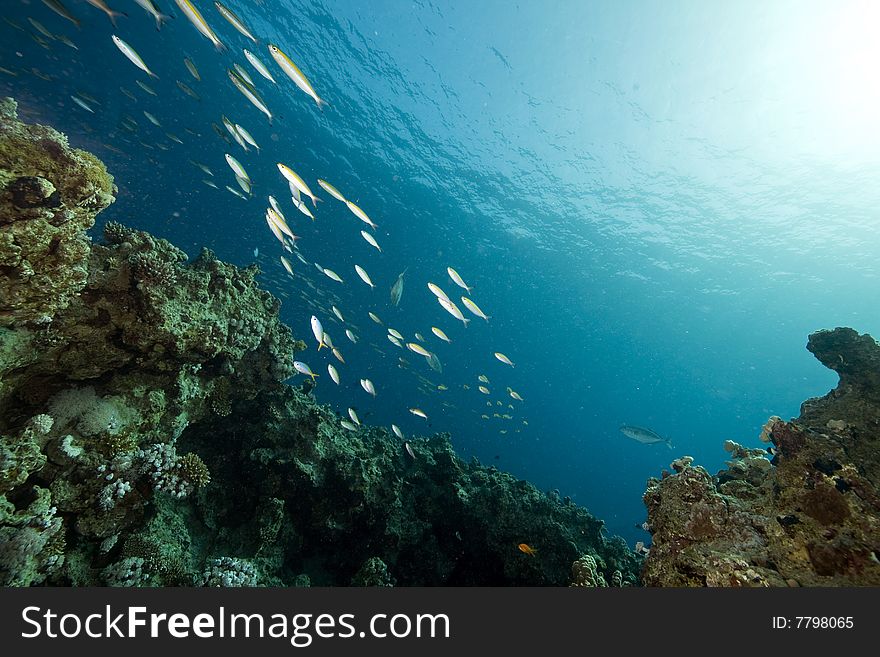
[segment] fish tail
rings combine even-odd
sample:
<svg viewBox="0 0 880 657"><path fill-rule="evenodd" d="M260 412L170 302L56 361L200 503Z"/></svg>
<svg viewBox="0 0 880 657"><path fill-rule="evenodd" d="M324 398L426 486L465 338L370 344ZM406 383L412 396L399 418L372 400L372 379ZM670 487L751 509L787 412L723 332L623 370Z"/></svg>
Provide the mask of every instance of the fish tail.
<svg viewBox="0 0 880 657"><path fill-rule="evenodd" d="M466 317L463 321L465 328L466 328L468 324L469 324L471 320L467 318Z"/></svg>
<svg viewBox="0 0 880 657"><path fill-rule="evenodd" d="M330 103L318 97L316 97L316 102L318 107L320 111L324 112L324 106L330 107Z"/></svg>
<svg viewBox="0 0 880 657"><path fill-rule="evenodd" d="M124 17L128 17L127 13L111 10L108 12L108 16L114 28L118 27L116 20L116 18L120 16Z"/></svg>
<svg viewBox="0 0 880 657"><path fill-rule="evenodd" d="M156 27L157 31L161 30L162 25L167 21L171 20L171 16L164 14L160 13L155 16L156 23Z"/></svg>

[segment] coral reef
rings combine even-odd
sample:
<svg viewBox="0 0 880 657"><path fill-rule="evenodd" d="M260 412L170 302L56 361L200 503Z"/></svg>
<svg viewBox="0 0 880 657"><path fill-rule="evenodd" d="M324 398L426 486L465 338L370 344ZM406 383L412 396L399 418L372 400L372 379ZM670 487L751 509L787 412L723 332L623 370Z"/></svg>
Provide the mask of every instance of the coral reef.
<svg viewBox="0 0 880 657"><path fill-rule="evenodd" d="M727 468L712 476L688 457L672 463L674 473L650 480L644 496L653 543L644 565L643 578L647 586L824 586L880 584L880 383L880 346L870 335L859 335L848 327L811 334L807 347L823 364L841 374L838 386L824 397L803 402L800 417L787 423L773 416L761 431L761 440L772 443L771 448L747 449L729 440L724 447L732 455Z"/></svg>
<svg viewBox="0 0 880 657"><path fill-rule="evenodd" d="M240 270L217 260L206 250L193 262L169 243L111 222L106 229L107 245L92 245L85 232L94 223L95 215L114 200L112 179L93 155L70 149L64 136L51 129L18 122L14 101L0 101L0 510L0 584L31 585L59 575L84 584L102 580L82 574L83 564L100 573L120 533L144 526L158 495L181 497L197 492L210 482L209 470L196 454L177 454L175 443L184 428L214 413L215 390L235 389L238 400L250 398L290 377L292 356L299 346L278 319L279 301L255 285L256 269ZM128 555L124 567L107 570L107 582L138 581L150 562L140 555ZM71 556L76 575L69 574L64 560Z"/></svg>
<svg viewBox="0 0 880 657"><path fill-rule="evenodd" d="M639 560L620 539L605 538L602 523L585 510L492 467L460 460L446 435L408 439L415 458L409 456L402 441L379 427L344 430L337 415L297 388L265 391L252 402L237 405L234 423L215 416L185 430L178 445L203 456L213 480L238 482L193 499L194 513L205 527L223 527L210 546L215 552L245 556L289 586L304 572L314 585L560 585L569 585L572 562L584 554L596 554L607 580L618 569L630 583L636 583ZM538 549L535 556L525 554L516 547L525 540Z"/></svg>
<svg viewBox="0 0 880 657"><path fill-rule="evenodd" d="M594 581L636 584L639 560L620 539L606 538L602 523L585 510L496 469L459 459L446 436L410 439L413 459L398 439L384 429L364 427L348 432L331 409L319 405L307 390L287 386L295 352L304 347L277 318L281 302L255 284L256 267L241 269L219 261L207 250L193 260L170 243L111 220L104 228L104 244L91 244L84 232L113 198L112 179L94 156L69 149L64 137L51 129L19 123L11 99L0 104L0 585L224 586L570 584L573 562L590 557ZM524 540L537 549L534 555L516 549Z"/></svg>
<svg viewBox="0 0 880 657"><path fill-rule="evenodd" d="M114 201L115 187L103 164L90 153L69 148L66 137L49 127L24 124L16 119L17 104L8 98L0 101L0 238L0 327L11 328L27 324L46 324L85 287L88 272L85 266L90 246L84 231L93 225L96 214Z"/></svg>

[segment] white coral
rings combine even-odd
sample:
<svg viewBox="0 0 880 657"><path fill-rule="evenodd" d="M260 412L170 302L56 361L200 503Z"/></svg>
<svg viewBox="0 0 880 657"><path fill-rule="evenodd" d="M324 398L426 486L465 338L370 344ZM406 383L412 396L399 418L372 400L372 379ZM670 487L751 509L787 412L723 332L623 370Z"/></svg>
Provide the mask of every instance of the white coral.
<svg viewBox="0 0 880 657"><path fill-rule="evenodd" d="M202 575L201 586L210 587L255 587L258 583L258 574L254 565L249 560L231 557L221 557L210 560Z"/></svg>
<svg viewBox="0 0 880 657"><path fill-rule="evenodd" d="M49 410L54 419L56 428L64 428L76 422L75 427L82 435L92 436L104 433L115 435L127 424L134 420L135 413L130 409L126 408L119 398L107 396L102 398L97 395L93 386L74 388L59 392L49 401Z"/></svg>
<svg viewBox="0 0 880 657"><path fill-rule="evenodd" d="M122 480L116 480L104 487L99 498L99 504L102 509L107 511L113 508L119 500L120 500L130 491L132 487L130 482Z"/></svg>
<svg viewBox="0 0 880 657"><path fill-rule="evenodd" d="M105 433L113 435L118 433L123 424L119 407L109 396L104 398L96 398L92 405L82 414L77 424L77 428L83 435L90 436Z"/></svg>
<svg viewBox="0 0 880 657"><path fill-rule="evenodd" d="M80 417L94 405L98 398L93 387L89 386L81 388L73 388L61 391L52 397L49 402L49 413L53 417L56 430L67 427L72 421Z"/></svg>
<svg viewBox="0 0 880 657"><path fill-rule="evenodd" d="M192 484L180 475L178 464L179 459L175 446L165 443L160 444L154 444L144 449L138 450L135 454L141 461L141 470L151 478L156 490L166 493L180 499L192 492L193 488Z"/></svg>
<svg viewBox="0 0 880 657"><path fill-rule="evenodd" d="M55 421L49 414L40 414L33 417L29 422L29 426L36 435L47 435L51 430Z"/></svg>
<svg viewBox="0 0 880 657"><path fill-rule="evenodd" d="M61 450L69 459L76 460L83 454L84 450L82 447L74 444L74 440L72 435L68 434L62 439Z"/></svg>

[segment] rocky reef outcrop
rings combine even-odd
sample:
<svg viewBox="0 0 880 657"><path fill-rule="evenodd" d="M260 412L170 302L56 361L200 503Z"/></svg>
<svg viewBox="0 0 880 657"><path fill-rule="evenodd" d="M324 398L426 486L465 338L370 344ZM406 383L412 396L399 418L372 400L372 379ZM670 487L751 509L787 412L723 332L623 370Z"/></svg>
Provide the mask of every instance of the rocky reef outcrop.
<svg viewBox="0 0 880 657"><path fill-rule="evenodd" d="M807 348L826 366L840 374L840 384L825 396L803 402L800 417L789 422L770 417L759 438L769 447L745 448L729 440L724 444L731 457L727 468L713 476L687 456L672 463L673 472L649 481L644 497L653 542L643 568L644 584L651 586L829 586L880 585L880 345L870 335L860 335L850 327L812 333Z"/></svg>
<svg viewBox="0 0 880 657"><path fill-rule="evenodd" d="M66 137L49 127L22 123L16 119L16 103L9 98L0 100L0 203L3 210L0 214L0 327L15 327L27 322L38 325L47 323L84 288L88 274L86 266L90 245L84 231L93 225L95 215L114 201L115 187L103 164L89 152L69 148Z"/></svg>
<svg viewBox="0 0 880 657"><path fill-rule="evenodd" d="M298 389L287 388L265 393L233 407L233 424L216 418L185 430L179 444L202 455L214 478L239 484L206 491L195 499L192 543L199 544L200 527L220 529L210 548L225 554L247 555L266 573L272 573L286 585L305 574L314 585L569 585L572 563L585 554L593 555L604 578L634 585L639 562L622 540L605 538L602 523L579 506L496 469L460 459L455 453L447 435L409 438L409 448L384 427L360 427L353 432L340 426L341 418ZM517 549L522 542L536 548L534 556Z"/></svg>
<svg viewBox="0 0 880 657"><path fill-rule="evenodd" d="M236 586L328 584L369 586L462 584L623 585L636 583L639 562L622 540L605 537L601 523L584 509L495 469L459 459L446 436L412 437L409 447L381 427L345 428L333 411L316 403L309 391L288 385L295 352L304 347L278 319L280 302L256 284L257 267L241 269L220 261L206 250L193 260L170 243L112 221L105 225L103 244L92 244L85 232L115 194L112 178L94 156L70 148L59 132L18 122L13 100L0 102L0 585ZM530 555L516 547L523 542L536 549Z"/></svg>

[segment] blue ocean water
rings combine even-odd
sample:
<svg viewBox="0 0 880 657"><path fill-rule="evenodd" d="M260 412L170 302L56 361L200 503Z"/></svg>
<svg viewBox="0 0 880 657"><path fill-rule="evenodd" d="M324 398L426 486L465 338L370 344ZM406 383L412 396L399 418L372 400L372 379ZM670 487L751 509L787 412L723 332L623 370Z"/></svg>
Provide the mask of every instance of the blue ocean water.
<svg viewBox="0 0 880 657"><path fill-rule="evenodd" d="M607 521L609 532L642 541L644 483L682 453L713 470L723 465L725 438L754 446L768 416L796 417L800 402L834 387L837 378L803 349L810 331L843 325L880 335L878 259L880 248L880 83L874 71L880 8L873 2L561 2L554 3L226 1L260 40L256 45L239 33L205 0L193 1L228 49L218 53L170 0L156 3L175 17L160 30L135 1L108 0L120 12L117 28L93 5L67 0L64 5L82 21L81 30L34 0L7 4L0 30L0 92L17 98L23 119L51 124L103 159L119 185L118 199L98 220L117 220L166 238L195 256L203 246L241 267L257 261L264 286L283 299L282 317L310 347L298 356L319 375L315 396L341 412L353 407L366 424L397 425L409 436L448 430L457 450L566 495ZM313 222L295 210L277 161L296 169L321 199ZM263 220L269 193L279 200L307 265L283 250ZM322 110L271 61L269 42L288 53L329 106ZM271 123L232 86L225 71L235 62L248 70L274 117ZM442 375L385 337L390 326L412 341L417 331L444 365ZM361 238L367 226L316 184L327 179L371 216L381 254ZM223 142L210 127L224 116L248 129L261 151ZM624 423L646 426L672 439L676 449L632 443L617 430ZM241 161L253 181L253 196L244 201L223 188L237 186L223 154ZM467 329L439 306L426 284L436 282L472 320ZM447 269L460 272L489 322L469 314ZM346 362L317 347L308 322L318 315ZM114 33L133 47L159 78L151 79L123 56L110 39ZM270 69L278 84L265 80L247 63L241 49L250 48ZM390 306L389 288L405 269L405 290L399 307ZM73 41L77 49L43 36L29 19ZM356 277L355 263L369 271L375 290ZM340 274L341 285L317 270L314 262ZM361 377L375 382L375 399L360 388ZM341 372L339 387L326 374L330 362ZM209 166L216 190L191 160ZM436 325L453 340L448 345L431 334ZM186 71L184 56L197 66L201 81ZM498 350L512 359L512 369L492 356ZM191 86L201 100L186 95L175 81ZM288 257L295 275L283 270L280 255ZM412 406L425 410L427 421L408 412ZM360 338L354 345L343 334L347 327ZM491 394L478 392L481 373Z"/></svg>

